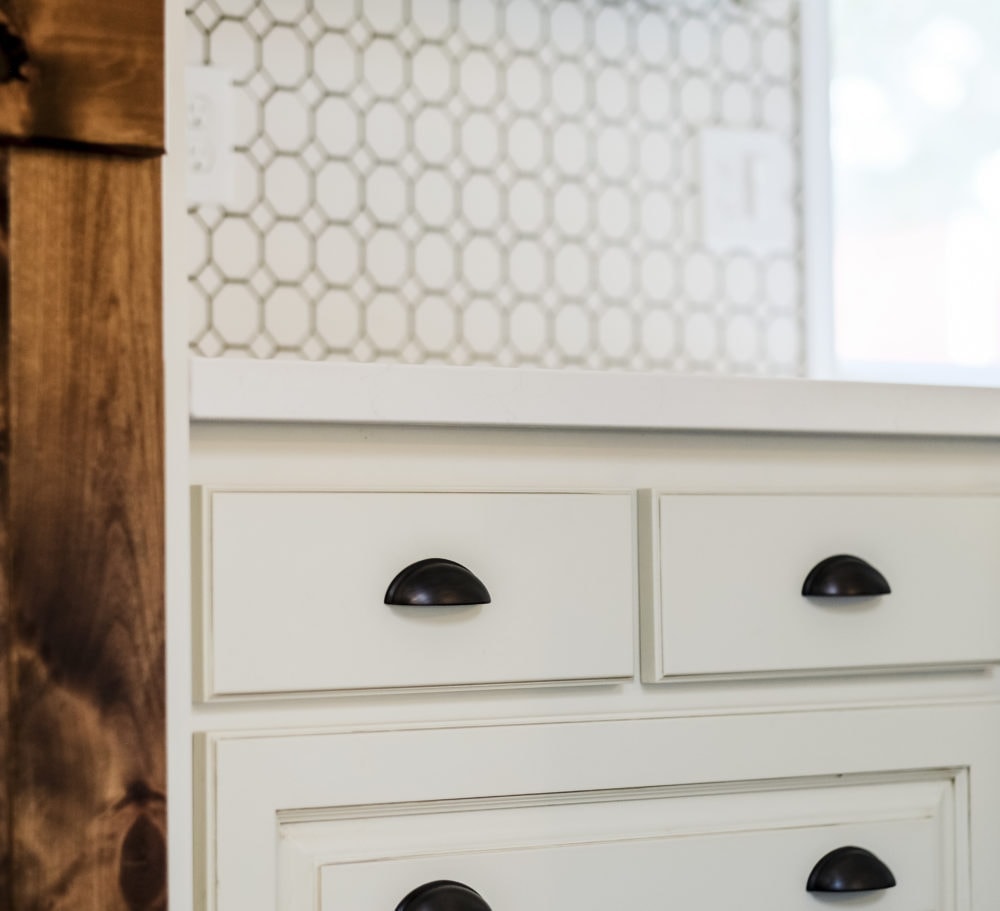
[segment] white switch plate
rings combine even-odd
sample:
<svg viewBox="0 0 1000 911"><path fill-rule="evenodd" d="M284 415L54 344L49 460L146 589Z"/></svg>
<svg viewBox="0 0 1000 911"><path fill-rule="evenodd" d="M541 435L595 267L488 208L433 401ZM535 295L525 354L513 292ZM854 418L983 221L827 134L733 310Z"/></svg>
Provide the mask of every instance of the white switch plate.
<svg viewBox="0 0 1000 911"><path fill-rule="evenodd" d="M225 70L212 67L187 67L185 72L187 163L186 195L189 205L231 205L234 183L233 120L232 78Z"/></svg>
<svg viewBox="0 0 1000 911"><path fill-rule="evenodd" d="M792 250L794 246L794 175L793 160L787 145L779 135L763 131L710 128L700 133L700 163L703 241L711 251L722 254L742 251L759 255Z"/></svg>

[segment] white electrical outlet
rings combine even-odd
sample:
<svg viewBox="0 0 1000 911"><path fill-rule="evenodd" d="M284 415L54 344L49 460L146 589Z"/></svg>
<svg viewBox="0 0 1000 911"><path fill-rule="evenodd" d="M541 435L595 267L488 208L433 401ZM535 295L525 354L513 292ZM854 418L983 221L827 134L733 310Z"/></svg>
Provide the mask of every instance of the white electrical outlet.
<svg viewBox="0 0 1000 911"><path fill-rule="evenodd" d="M226 206L232 202L234 178L233 158L232 79L226 71L212 67L188 67L185 73L186 101L187 181L187 202L192 205L215 205Z"/></svg>
<svg viewBox="0 0 1000 911"><path fill-rule="evenodd" d="M793 248L794 242L793 162L787 146L778 135L763 131L710 128L700 134L702 225L703 241L711 251L722 254L742 251L757 254L767 254Z"/></svg>

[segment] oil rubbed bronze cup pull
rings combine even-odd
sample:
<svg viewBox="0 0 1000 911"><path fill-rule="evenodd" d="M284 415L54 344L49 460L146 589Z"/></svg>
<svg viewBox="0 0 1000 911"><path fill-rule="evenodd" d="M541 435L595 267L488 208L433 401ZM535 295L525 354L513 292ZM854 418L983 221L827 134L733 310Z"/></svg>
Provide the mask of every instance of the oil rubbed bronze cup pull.
<svg viewBox="0 0 1000 911"><path fill-rule="evenodd" d="M832 893L843 893L882 890L894 887L896 883L894 876L885 863L865 848L846 846L834 850L823 857L815 866L810 874L806 888L809 892Z"/></svg>
<svg viewBox="0 0 1000 911"><path fill-rule="evenodd" d="M836 555L823 560L811 569L803 583L802 595L812 597L859 597L883 595L892 593L890 586L883 574L861 558L849 555Z"/></svg>
<svg viewBox="0 0 1000 911"><path fill-rule="evenodd" d="M458 882L442 880L427 883L410 892L397 906L396 911L491 911L490 907L480 895L470 887Z"/></svg>
<svg viewBox="0 0 1000 911"><path fill-rule="evenodd" d="M389 585L385 595L385 604L392 605L424 607L486 604L491 602L491 596L483 583L466 567L456 562L443 558L429 558L411 564L398 573Z"/></svg>

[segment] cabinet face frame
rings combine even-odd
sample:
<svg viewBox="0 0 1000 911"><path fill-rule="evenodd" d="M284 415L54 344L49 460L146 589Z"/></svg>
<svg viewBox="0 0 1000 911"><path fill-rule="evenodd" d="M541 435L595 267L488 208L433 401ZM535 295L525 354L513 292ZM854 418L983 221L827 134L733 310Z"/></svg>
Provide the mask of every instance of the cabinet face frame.
<svg viewBox="0 0 1000 911"><path fill-rule="evenodd" d="M461 800L689 786L753 790L774 781L844 776L951 777L969 792L956 806L956 885L959 911L986 911L1000 888L1000 871L991 860L992 846L1000 842L1000 706L987 702L977 705L946 705L888 709L794 712L724 717L601 719L554 724L532 723L370 731L204 735L198 740L200 843L205 846L201 882L209 885L207 911L268 910L278 887L282 820L319 818L345 808Z"/></svg>

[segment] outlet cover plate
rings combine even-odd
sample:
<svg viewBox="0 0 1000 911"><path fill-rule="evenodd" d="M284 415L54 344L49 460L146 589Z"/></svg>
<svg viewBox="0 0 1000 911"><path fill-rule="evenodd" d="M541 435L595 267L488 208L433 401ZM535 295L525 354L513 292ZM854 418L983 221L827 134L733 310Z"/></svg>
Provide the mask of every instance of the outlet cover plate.
<svg viewBox="0 0 1000 911"><path fill-rule="evenodd" d="M762 255L795 250L794 161L786 142L779 136L768 131L709 128L700 133L701 214L703 242L713 253L724 254L741 252Z"/></svg>
<svg viewBox="0 0 1000 911"><path fill-rule="evenodd" d="M217 205L225 207L231 205L234 187L234 152L233 91L232 78L227 71L216 67L192 66L185 69L187 166L186 193L188 205Z"/></svg>

